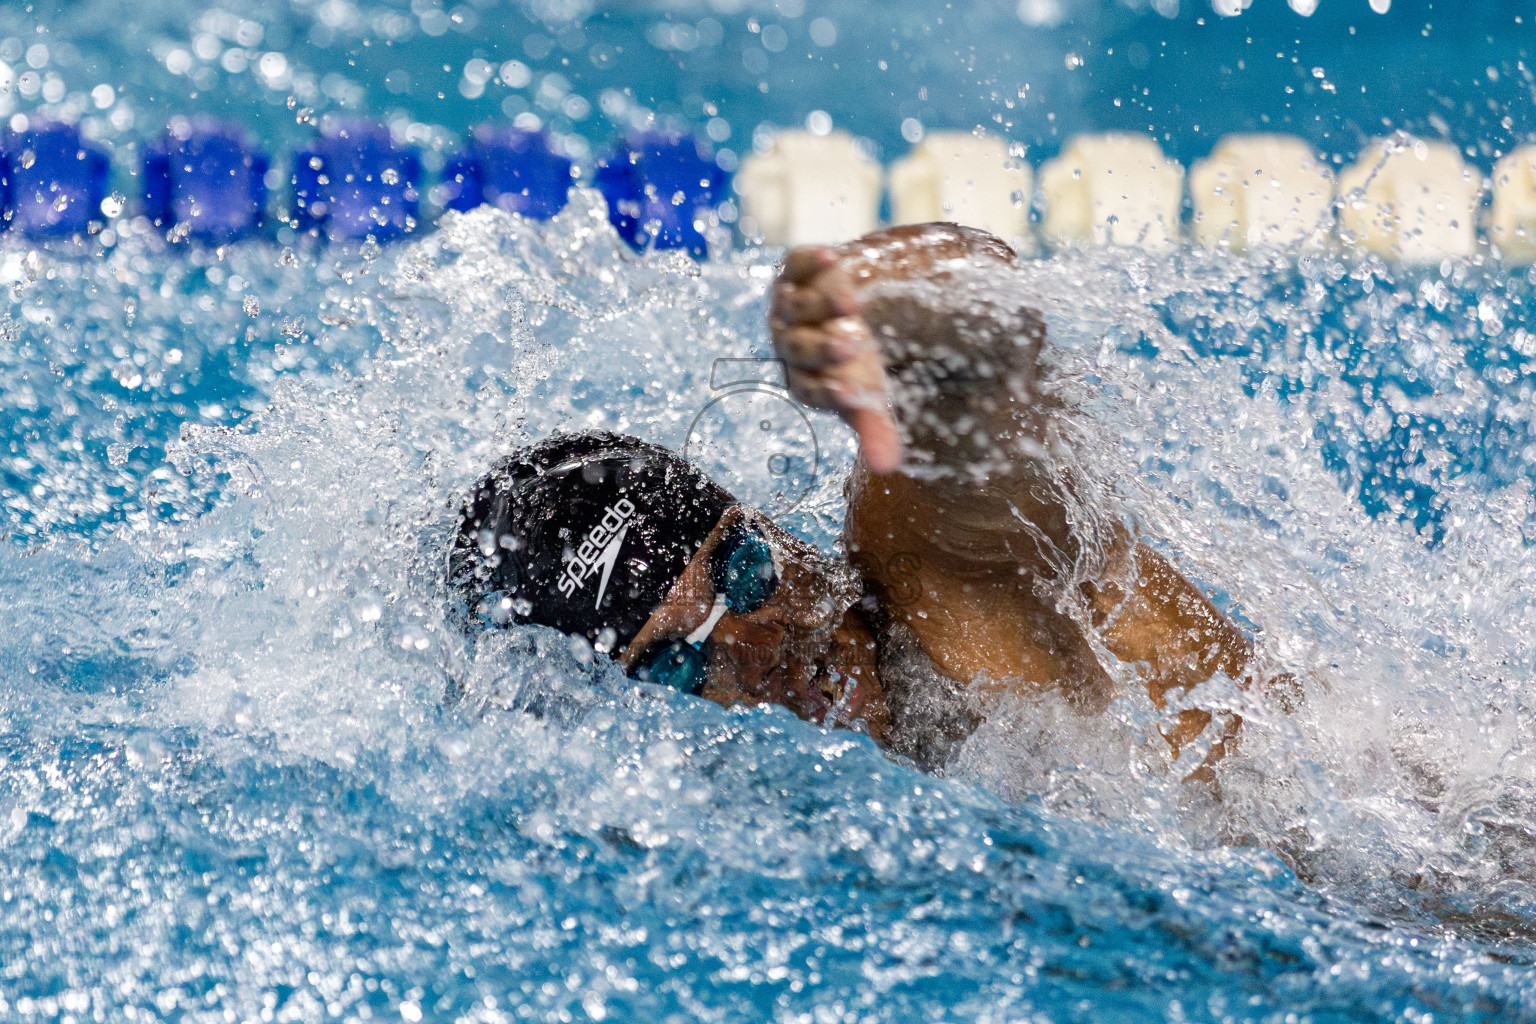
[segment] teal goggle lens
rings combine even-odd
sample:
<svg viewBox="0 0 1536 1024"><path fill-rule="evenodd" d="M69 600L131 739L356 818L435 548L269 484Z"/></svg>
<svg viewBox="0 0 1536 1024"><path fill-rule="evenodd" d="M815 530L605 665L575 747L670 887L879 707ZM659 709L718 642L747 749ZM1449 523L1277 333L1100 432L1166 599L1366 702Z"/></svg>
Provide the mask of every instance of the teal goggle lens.
<svg viewBox="0 0 1536 1024"><path fill-rule="evenodd" d="M776 592L780 581L769 543L756 528L739 526L724 538L712 556L711 569L712 582L716 593L725 596L727 607L734 613L749 613L762 607Z"/></svg>
<svg viewBox="0 0 1536 1024"><path fill-rule="evenodd" d="M641 659L633 676L640 681L671 687L696 696L703 688L706 680L707 660L702 645L691 644L681 639L674 639L658 646Z"/></svg>
<svg viewBox="0 0 1536 1024"><path fill-rule="evenodd" d="M769 543L756 528L738 526L724 538L713 554L710 568L715 594L724 596L727 609L739 613L748 613L758 610L772 598L779 585L779 578ZM695 696L703 689L707 679L708 659L704 640L693 644L683 638L658 643L641 659L632 675L639 681L671 687Z"/></svg>

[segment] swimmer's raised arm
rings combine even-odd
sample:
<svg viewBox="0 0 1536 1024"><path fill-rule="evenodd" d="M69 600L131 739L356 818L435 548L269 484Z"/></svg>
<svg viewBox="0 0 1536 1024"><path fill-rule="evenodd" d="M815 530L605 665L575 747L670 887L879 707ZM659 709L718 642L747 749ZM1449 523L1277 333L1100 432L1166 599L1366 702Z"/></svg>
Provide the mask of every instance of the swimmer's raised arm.
<svg viewBox="0 0 1536 1024"><path fill-rule="evenodd" d="M1219 671L1239 679L1251 657L1247 639L1191 584L1082 494L1054 424L1062 409L1036 388L1044 319L1019 303L1015 256L1005 244L982 231L941 224L888 229L838 247L799 248L790 254L775 288L769 320L793 392L806 404L839 412L859 436L862 457L851 482L845 542L890 614L906 623L942 672L965 682L982 676L1003 689L1059 687L1089 709L1107 702L1110 682L1077 618L1063 612L1067 587L1079 589L1098 641L1121 661L1146 665L1148 694L1162 707L1170 690L1188 688ZM1210 720L1204 712L1186 712L1167 738L1176 749L1200 733Z"/></svg>

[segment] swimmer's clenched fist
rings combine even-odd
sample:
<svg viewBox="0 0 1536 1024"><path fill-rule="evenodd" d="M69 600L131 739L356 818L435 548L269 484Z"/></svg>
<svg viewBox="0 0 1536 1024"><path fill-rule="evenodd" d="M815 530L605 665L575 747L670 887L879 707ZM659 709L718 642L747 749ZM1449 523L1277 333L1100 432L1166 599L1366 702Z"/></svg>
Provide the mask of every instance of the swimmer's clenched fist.
<svg viewBox="0 0 1536 1024"><path fill-rule="evenodd" d="M949 224L929 224L885 229L838 247L810 246L790 251L773 290L769 321L776 350L786 364L790 392L808 406L838 412L858 435L864 460L875 474L891 473L902 464L903 444L890 401L887 374L893 341L909 338L917 326L931 333L949 325L934 322L931 309L919 309L910 295L905 302L880 292L883 286L946 276L945 266L970 264L1003 267L1016 264L1015 253L997 238L980 231Z"/></svg>
<svg viewBox="0 0 1536 1024"><path fill-rule="evenodd" d="M774 290L770 325L778 354L785 360L790 393L808 406L839 412L857 433L866 459L877 472L892 472L901 462L901 442L888 402L883 358L867 321L863 318L857 279L843 263L839 250L827 247L795 249L789 256Z"/></svg>

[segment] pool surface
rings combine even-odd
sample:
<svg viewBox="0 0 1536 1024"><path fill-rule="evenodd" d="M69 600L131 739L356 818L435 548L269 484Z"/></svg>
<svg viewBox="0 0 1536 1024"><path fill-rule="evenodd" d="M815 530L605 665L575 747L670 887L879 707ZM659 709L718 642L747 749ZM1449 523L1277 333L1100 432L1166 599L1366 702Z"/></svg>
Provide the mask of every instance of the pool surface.
<svg viewBox="0 0 1536 1024"><path fill-rule="evenodd" d="M834 420L790 404L767 365L766 294L782 252L737 236L701 262L681 250L638 254L617 236L599 193L582 187L553 221L431 208L401 240L327 243L281 222L227 245L171 241L128 203L100 237L40 241L0 234L0 684L0 1020L786 1021L1415 1021L1536 1019L1536 651L1533 277L1484 254L1410 268L1338 246L1300 253L1064 248L1028 262L1018 288L1051 322L1058 387L1079 406L1083 469L1255 638L1262 665L1300 678L1307 699L1294 715L1230 686L1203 687L1184 704L1242 711L1245 741L1221 767L1222 801L1185 788L1155 729L1165 715L1126 684L1102 719L1083 720L1050 695L995 715L935 778L887 756L858 734L822 731L772 707L727 709L629 680L588 648L536 627L465 636L440 577L461 495L499 453L560 428L603 427L698 451L801 536L834 547L853 440ZM1287 129L1344 160L1391 127L1452 139L1481 168L1529 133L1522 13L1511 3L1450 10L1323 0L1309 20L1275 0L1225 20L1201 4L837 4L319 3L136 6L90 1L0 10L0 56L15 74L6 115L72 114L113 158L114 190L130 198L143 149L172 115L212 114L244 124L277 158L310 142L327 114L400 122L434 176L474 123L539 111L584 176L620 130L669 119L745 156L759 124L797 125L819 110L891 159L905 151L903 124L966 128L1018 110L1012 131L1037 163L1079 129L1150 128L1185 163L1233 129ZM465 74L472 60L528 70L518 89ZM765 421L798 475L760 458ZM1265 65L1244 82L1232 54L1262 47Z"/></svg>

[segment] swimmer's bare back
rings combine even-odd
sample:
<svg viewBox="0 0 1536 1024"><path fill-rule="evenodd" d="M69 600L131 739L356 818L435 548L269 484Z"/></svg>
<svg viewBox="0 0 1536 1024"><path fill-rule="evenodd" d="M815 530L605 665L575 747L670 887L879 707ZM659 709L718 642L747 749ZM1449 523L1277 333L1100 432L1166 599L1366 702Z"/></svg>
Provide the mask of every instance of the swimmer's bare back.
<svg viewBox="0 0 1536 1024"><path fill-rule="evenodd" d="M850 483L844 543L888 615L908 626L938 670L953 679L1016 693L1058 688L1084 712L1103 708L1112 685L1085 630L1121 662L1141 663L1151 701L1165 707L1171 691L1187 689L1219 673L1244 683L1252 653L1246 637L1162 557L1115 524L1092 523L1094 510L1051 449L1060 446L1059 408L1037 390L1039 351L1046 329L1038 312L1019 306L1007 281L1018 259L1004 242L983 232L947 224L887 228L839 247L806 247L790 252L774 289L769 323L793 393L805 404L837 412L857 433L862 451ZM1164 734L1175 754L1211 724L1209 712L1186 709ZM1239 724L1235 718L1196 774L1206 777ZM1065 615L1064 588L1075 588L1086 616Z"/></svg>

